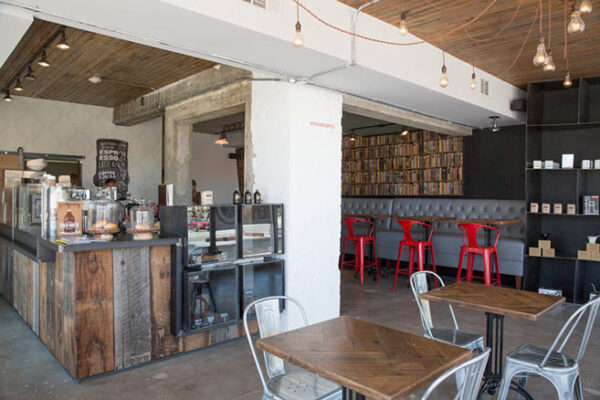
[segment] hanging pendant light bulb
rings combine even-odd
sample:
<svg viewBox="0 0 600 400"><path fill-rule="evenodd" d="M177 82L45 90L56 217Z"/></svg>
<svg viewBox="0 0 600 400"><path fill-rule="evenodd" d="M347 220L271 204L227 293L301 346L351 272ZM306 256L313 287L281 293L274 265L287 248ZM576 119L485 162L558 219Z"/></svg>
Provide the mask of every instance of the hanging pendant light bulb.
<svg viewBox="0 0 600 400"><path fill-rule="evenodd" d="M571 33L579 33L584 31L585 29L585 23L581 17L579 11L573 11L568 27L568 32Z"/></svg>
<svg viewBox="0 0 600 400"><path fill-rule="evenodd" d="M442 74L441 78L439 82L440 86L444 88L448 86L449 82L447 75L447 69L445 65L443 65L442 68Z"/></svg>
<svg viewBox="0 0 600 400"><path fill-rule="evenodd" d="M548 61L543 67L543 71L546 72L554 72L556 68L556 66L553 60L552 53L552 51L549 51L548 54Z"/></svg>
<svg viewBox="0 0 600 400"><path fill-rule="evenodd" d="M294 47L298 48L302 48L304 46L304 42L301 33L301 25L299 21L296 24L295 29L296 27L296 35L294 38L293 43Z"/></svg>
<svg viewBox="0 0 600 400"><path fill-rule="evenodd" d="M469 85L469 86L471 90L475 90L477 87L476 78L476 74L474 73L472 73L471 77L471 81Z"/></svg>
<svg viewBox="0 0 600 400"><path fill-rule="evenodd" d="M12 101L12 97L10 96L10 92L7 88L5 91L5 95L3 99L6 102L10 102Z"/></svg>
<svg viewBox="0 0 600 400"><path fill-rule="evenodd" d="M546 51L544 39L544 36L542 35L539 40L539 44L538 44L536 53L533 59L533 63L536 67L544 65L548 63L548 55Z"/></svg>
<svg viewBox="0 0 600 400"><path fill-rule="evenodd" d="M563 86L566 88L570 88L572 85L573 84L571 79L569 71L566 72L565 78L563 82Z"/></svg>
<svg viewBox="0 0 600 400"><path fill-rule="evenodd" d="M16 78L15 84L13 89L16 90L14 91L20 92L24 90L21 83L20 76Z"/></svg>
<svg viewBox="0 0 600 400"><path fill-rule="evenodd" d="M401 15L401 20L399 26L399 31L400 35L405 36L408 32L408 26L406 17L407 17L406 13L404 11Z"/></svg>
<svg viewBox="0 0 600 400"><path fill-rule="evenodd" d="M590 0L582 0L580 3L579 8L579 12L582 14L587 14L591 13L593 8Z"/></svg>
<svg viewBox="0 0 600 400"><path fill-rule="evenodd" d="M226 137L226 135L224 131L214 143L221 146L228 145L229 143Z"/></svg>
<svg viewBox="0 0 600 400"><path fill-rule="evenodd" d="M497 121L500 117L498 116L490 116L492 117L488 117L492 120L490 128L491 132L495 133L501 130L500 129L500 128Z"/></svg>

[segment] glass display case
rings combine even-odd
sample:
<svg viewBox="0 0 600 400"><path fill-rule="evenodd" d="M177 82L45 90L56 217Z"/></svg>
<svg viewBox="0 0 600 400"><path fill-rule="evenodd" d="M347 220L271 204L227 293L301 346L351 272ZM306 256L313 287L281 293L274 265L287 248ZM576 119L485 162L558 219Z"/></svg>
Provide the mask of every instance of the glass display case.
<svg viewBox="0 0 600 400"><path fill-rule="evenodd" d="M244 258L251 257L268 255L274 253L274 226L273 209L272 205L265 204L263 205L243 205L239 206L240 217L241 243L241 251L240 258Z"/></svg>
<svg viewBox="0 0 600 400"><path fill-rule="evenodd" d="M252 302L261 298L271 296L284 294L284 264L283 260L274 260L269 262L240 265L240 315L242 315L246 307ZM254 309L252 309L249 315L250 319L255 317Z"/></svg>
<svg viewBox="0 0 600 400"><path fill-rule="evenodd" d="M184 237L184 264L189 266L206 265L230 262L236 260L238 256L236 205L214 205L212 206L164 206L160 208L161 236L166 237Z"/></svg>
<svg viewBox="0 0 600 400"><path fill-rule="evenodd" d="M184 273L184 305L183 327L184 331L205 330L237 323L238 317L237 266L230 264L223 267L206 271L195 268L189 268Z"/></svg>
<svg viewBox="0 0 600 400"><path fill-rule="evenodd" d="M129 214L129 226L128 232L133 234L134 240L152 240L154 233L159 230L155 226L155 216L153 208L147 206L145 200L141 199L138 206L131 207Z"/></svg>
<svg viewBox="0 0 600 400"><path fill-rule="evenodd" d="M0 222L5 224L12 228L13 222L17 218L14 216L15 210L14 206L16 203L16 188L5 188L0 191Z"/></svg>
<svg viewBox="0 0 600 400"><path fill-rule="evenodd" d="M42 217L41 196L42 186L38 183L31 183L29 184L16 187L17 207L16 206L17 225L18 229L27 230L33 226L40 226Z"/></svg>

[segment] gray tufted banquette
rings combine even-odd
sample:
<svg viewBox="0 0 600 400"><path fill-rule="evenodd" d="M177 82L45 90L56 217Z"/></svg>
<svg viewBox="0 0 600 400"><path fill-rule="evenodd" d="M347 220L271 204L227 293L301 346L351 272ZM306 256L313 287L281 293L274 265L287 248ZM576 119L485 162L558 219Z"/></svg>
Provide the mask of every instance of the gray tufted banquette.
<svg viewBox="0 0 600 400"><path fill-rule="evenodd" d="M342 198L342 213L396 215L409 217L422 215L433 216L449 216L458 219L488 218L515 219L525 220L526 206L524 201L514 200L447 199L429 198L396 198L392 199L372 198ZM523 276L523 258L525 250L525 223L503 226L499 228L501 234L498 247L501 274ZM442 221L434 224L433 243L437 265L452 267L457 267L462 241L462 234L455 221ZM375 234L378 258L396 260L399 243L403 236L400 226L391 218L376 218ZM482 269L481 257L477 257L475 267L478 271ZM347 231L343 225L342 232L342 244ZM404 251L402 258L405 262L408 258L408 252ZM353 254L354 249L349 247L346 253ZM358 231L364 234L364 228L359 227ZM466 258L462 267L466 267Z"/></svg>

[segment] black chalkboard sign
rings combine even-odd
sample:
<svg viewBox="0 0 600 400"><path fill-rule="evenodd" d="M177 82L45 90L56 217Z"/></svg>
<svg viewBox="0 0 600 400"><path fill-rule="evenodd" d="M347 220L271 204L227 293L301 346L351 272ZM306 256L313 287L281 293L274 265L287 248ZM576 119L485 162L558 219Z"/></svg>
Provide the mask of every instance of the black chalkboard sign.
<svg viewBox="0 0 600 400"><path fill-rule="evenodd" d="M124 141L112 139L97 139L96 173L93 180L96 187L102 187L107 179L115 179L118 183L118 199L124 199L128 190L129 177L128 170L128 143Z"/></svg>

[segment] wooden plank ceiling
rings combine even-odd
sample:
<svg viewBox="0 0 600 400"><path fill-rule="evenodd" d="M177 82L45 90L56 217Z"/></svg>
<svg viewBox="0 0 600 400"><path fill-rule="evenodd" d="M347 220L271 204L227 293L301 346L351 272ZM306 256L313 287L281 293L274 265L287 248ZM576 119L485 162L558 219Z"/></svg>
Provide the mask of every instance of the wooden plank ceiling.
<svg viewBox="0 0 600 400"><path fill-rule="evenodd" d="M484 15L464 29L460 29L444 38L440 37L444 32L448 32L473 19L490 4L493 0L432 0L428 1L406 0L383 0L366 8L364 12L393 25L398 26L402 12L406 12L409 32L466 62L471 63L475 52L475 66L514 85L524 88L528 82L547 80L563 80L567 64L563 58L564 31L563 14L564 0L550 0L552 11L552 33L551 37L553 56L557 69L554 73L543 72L541 68L535 68L532 62L539 37L539 19L535 23L521 55L511 69L507 70L517 55L531 27L539 4L538 0L497 0ZM600 63L597 58L600 53L600 4L594 3L593 13L582 16L586 24L585 32L568 35L570 72L572 77L595 76L600 75ZM549 4L548 0L543 0L543 30L548 46L548 16ZM367 0L338 0L354 8L366 3ZM511 19L520 4L520 8L512 22L496 39L492 39ZM568 0L567 24L570 19L572 0ZM411 40L398 34L397 41L411 42ZM395 46L389 46L390 51L402 51ZM369 36L369 32L364 31L358 33ZM475 39L475 48L471 38Z"/></svg>
<svg viewBox="0 0 600 400"><path fill-rule="evenodd" d="M47 48L47 56L51 66L44 69L35 63L32 65L36 79L31 81L20 79L25 90L19 93L12 91L12 95L22 96L109 107L114 107L148 93L149 89L113 83L104 81L95 85L87 80L92 74L98 74L105 78L136 83L155 88L159 88L212 67L215 63L111 37L67 27L66 31L68 43L72 46L69 50L61 50L55 47L58 38ZM12 81L17 73L26 66L31 57L40 51L43 44L61 27L56 24L36 19L4 64L0 69L0 89L5 89Z"/></svg>

